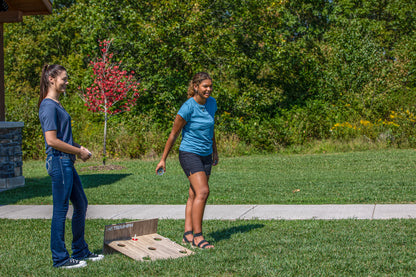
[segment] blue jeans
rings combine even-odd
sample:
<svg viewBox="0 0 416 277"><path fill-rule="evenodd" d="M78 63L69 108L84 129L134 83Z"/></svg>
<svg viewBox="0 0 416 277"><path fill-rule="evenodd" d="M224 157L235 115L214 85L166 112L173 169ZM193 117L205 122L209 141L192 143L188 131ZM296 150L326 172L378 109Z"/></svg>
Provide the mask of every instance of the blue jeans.
<svg viewBox="0 0 416 277"><path fill-rule="evenodd" d="M52 179L53 213L51 227L51 240L50 244L52 253L53 266L58 267L66 263L70 257L65 245L65 223L69 205L69 199L73 205L72 228L73 239L72 244L72 257L76 259L81 259L87 256L90 252L84 238L85 220L88 202L79 177L74 167L73 156L59 151L54 150L53 153L48 155L46 161L46 168Z"/></svg>

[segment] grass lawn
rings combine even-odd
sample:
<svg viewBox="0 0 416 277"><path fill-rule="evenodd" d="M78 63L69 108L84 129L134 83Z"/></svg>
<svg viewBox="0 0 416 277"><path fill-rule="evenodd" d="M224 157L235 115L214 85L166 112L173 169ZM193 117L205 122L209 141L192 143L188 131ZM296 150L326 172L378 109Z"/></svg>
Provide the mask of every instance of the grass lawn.
<svg viewBox="0 0 416 277"><path fill-rule="evenodd" d="M416 221L411 219L393 220L307 220L303 221L267 220L204 221L205 238L217 247L213 250L195 250L197 255L171 260L161 260L153 262L138 262L120 254L109 255L102 261L88 263L87 268L68 270L52 268L51 254L49 248L50 220L18 220L0 219L0 276L201 276L416 276ZM384 150L335 154L303 155L271 155L224 158L214 170L210 181L211 193L208 204L299 204L414 203L416 194L414 179L416 164L416 150ZM187 182L176 159L169 159L168 170L162 177L154 174L155 161L126 160L110 163L126 167L120 170L106 171L91 170L90 166L98 166L98 162L76 163L90 204L186 204ZM49 178L41 161L24 162L25 187L0 193L0 204L52 204ZM92 251L102 253L104 225L125 222L131 220L87 220L86 239ZM159 220L158 233L179 243L183 232L183 220ZM66 237L68 250L71 242L70 222L68 219Z"/></svg>
<svg viewBox="0 0 416 277"><path fill-rule="evenodd" d="M214 167L210 181L210 197L207 204L360 204L387 203L414 203L416 199L415 175L416 169L416 150L379 150L372 151L331 154L297 155L265 155L223 158L218 166ZM99 161L84 163L78 161L76 165L80 175L90 204L186 204L188 183L176 157L168 160L166 173L162 176L155 175L154 171L157 161L126 160L108 162L125 168L120 170L103 171L91 170L90 167L100 165ZM0 193L0 204L52 204L50 179L46 172L43 161L27 161L23 166L26 183L24 187Z"/></svg>
<svg viewBox="0 0 416 277"><path fill-rule="evenodd" d="M348 220L326 221L321 220L295 221L205 221L206 238L217 246L215 250L197 250L195 255L178 259L149 262L139 262L120 254L108 255L103 261L89 262L86 268L69 270L52 268L49 246L49 232L50 220L10 220L0 219L0 276L162 276L416 276L416 220ZM87 220L86 238L91 250L101 253L104 225L118 222L110 220ZM179 243L181 238L183 220L160 220L158 233ZM67 241L70 241L70 226L68 222Z"/></svg>

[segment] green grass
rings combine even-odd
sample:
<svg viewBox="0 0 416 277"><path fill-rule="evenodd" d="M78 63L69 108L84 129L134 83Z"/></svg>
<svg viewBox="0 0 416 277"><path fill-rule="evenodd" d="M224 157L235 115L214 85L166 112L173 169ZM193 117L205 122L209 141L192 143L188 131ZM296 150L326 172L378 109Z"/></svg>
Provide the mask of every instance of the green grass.
<svg viewBox="0 0 416 277"><path fill-rule="evenodd" d="M416 166L416 150L378 150L371 151L330 154L274 155L261 155L230 158L222 158L218 166L214 167L210 181L210 197L207 204L346 204L369 203L414 203L416 198L416 187L414 181ZM162 176L155 175L153 171L158 161L127 160L108 162L114 165L122 165L126 169L107 171L95 171L87 170L90 166L99 165L99 162L77 163L77 167L83 183L90 204L186 204L188 183L176 158L168 159L166 174ZM0 193L0 204L52 204L50 179L46 172L43 161L28 161L23 166L27 186Z"/></svg>
<svg viewBox="0 0 416 277"><path fill-rule="evenodd" d="M87 268L67 270L53 268L49 246L50 232L50 220L18 220L0 219L0 276L216 276L416 276L416 221L412 219L392 220L318 220L295 221L275 220L226 221L210 220L204 221L205 238L215 245L217 249L205 251L196 250L196 255L172 260L161 260L153 262L138 262L120 254L108 255L103 261L89 263ZM214 168L210 183L211 191L209 204L277 204L414 203L416 193L414 174L416 167L416 150L378 150L335 154L269 155L223 158L219 166ZM168 170L162 177L154 175L155 161L128 160L124 161L110 161L114 165L123 165L125 169L114 171L92 171L84 170L98 162L76 163L90 204L186 204L187 181L176 159L169 159ZM52 204L50 182L42 161L24 162L25 187L0 193L0 204ZM104 225L125 222L130 220L86 220L86 239L92 251L102 253ZM158 233L180 243L184 220L159 220ZM71 242L70 222L68 219L66 237L68 250Z"/></svg>
<svg viewBox="0 0 416 277"><path fill-rule="evenodd" d="M49 232L50 220L10 220L0 219L0 276L219 276L416 276L416 241L414 231L416 227L416 220L385 220L292 221L205 221L206 238L217 247L213 250L196 250L196 255L170 260L162 260L151 262L138 262L119 253L106 256L104 260L96 262L89 262L86 268L69 270L52 268L49 246ZM101 253L104 225L117 222L109 220L87 220L86 238L91 250ZM181 239L183 220L160 220L158 233L177 242ZM70 241L68 229L67 241ZM71 227L68 221L67 228Z"/></svg>

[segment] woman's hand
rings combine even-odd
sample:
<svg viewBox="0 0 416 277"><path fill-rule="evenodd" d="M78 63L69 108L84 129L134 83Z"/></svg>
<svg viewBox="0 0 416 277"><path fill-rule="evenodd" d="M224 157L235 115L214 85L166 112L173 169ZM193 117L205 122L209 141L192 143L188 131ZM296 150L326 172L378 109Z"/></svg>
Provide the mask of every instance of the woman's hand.
<svg viewBox="0 0 416 277"><path fill-rule="evenodd" d="M163 171L166 171L166 164L164 160L161 160L156 167L155 172L157 174L158 174L158 170L161 168L163 168Z"/></svg>
<svg viewBox="0 0 416 277"><path fill-rule="evenodd" d="M92 156L92 153L86 148L82 146L80 148L80 152L78 156L79 158L85 162L86 161Z"/></svg>

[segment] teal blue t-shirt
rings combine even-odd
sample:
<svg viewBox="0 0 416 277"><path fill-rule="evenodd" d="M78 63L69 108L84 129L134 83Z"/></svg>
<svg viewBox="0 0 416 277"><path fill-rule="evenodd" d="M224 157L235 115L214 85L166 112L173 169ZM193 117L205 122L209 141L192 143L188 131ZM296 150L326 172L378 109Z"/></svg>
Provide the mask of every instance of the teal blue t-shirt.
<svg viewBox="0 0 416 277"><path fill-rule="evenodd" d="M183 119L187 122L182 131L182 141L179 150L181 151L190 152L202 156L207 156L212 154L213 149L212 148L214 132L214 117L217 110L217 105L216 100L212 97L208 98L205 105L200 105L191 97L183 104L178 113Z"/></svg>

